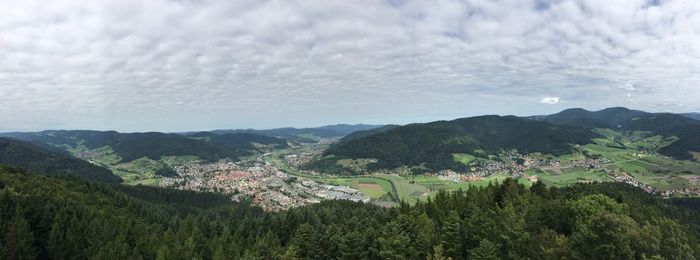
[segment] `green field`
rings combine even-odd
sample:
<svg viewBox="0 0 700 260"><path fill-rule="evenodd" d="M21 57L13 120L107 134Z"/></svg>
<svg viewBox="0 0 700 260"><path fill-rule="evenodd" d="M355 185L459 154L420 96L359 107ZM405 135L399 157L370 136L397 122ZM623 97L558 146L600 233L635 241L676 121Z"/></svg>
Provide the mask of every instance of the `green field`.
<svg viewBox="0 0 700 260"><path fill-rule="evenodd" d="M91 160L96 164L111 170L116 175L122 178L125 184L132 185L139 185L158 186L161 177L155 175L156 171L169 165L181 164L188 161L193 161L199 159L195 156L164 156L159 160L153 160L146 157L127 162L121 162L122 158L115 154L114 150L107 146L91 150L82 145L65 148L72 153L86 153L88 152L92 154Z"/></svg>
<svg viewBox="0 0 700 260"><path fill-rule="evenodd" d="M376 177L386 180L392 183L400 200L405 201L409 203L415 203L419 199L426 199L429 195L430 190L426 187L422 185L414 184L410 183L409 181L398 175L384 174L377 174Z"/></svg>
<svg viewBox="0 0 700 260"><path fill-rule="evenodd" d="M457 162L459 162L465 165L467 165L473 160L477 158L473 155L461 153L454 153L456 154L451 154L453 155L453 159Z"/></svg>
<svg viewBox="0 0 700 260"><path fill-rule="evenodd" d="M599 133L604 137L594 139L594 143L578 146L575 153L557 156L538 154L529 155L536 159L557 159L564 164L589 158L605 158L612 161L601 166L613 171L617 174L628 174L643 183L658 189L669 189L686 187L694 185L688 179L700 175L700 163L692 161L680 161L654 154L653 151L677 139L649 135L643 132L622 133L609 130L601 130ZM282 158L284 151L268 161L286 172L330 184L352 186L378 201L399 200L414 203L420 199L426 199L441 190L454 190L485 186L491 183L499 183L509 177L504 174L497 174L472 182L455 182L441 179L432 175L412 175L417 171L407 166L355 176L312 175L288 167ZM616 181L602 170L585 167L564 168L551 166L529 169L525 172L531 176L537 175L540 182L550 186L561 187L580 183ZM362 159L358 160L342 159L336 163L345 168L364 169L369 161ZM470 154L454 153L452 158L457 162L468 165L477 158ZM518 178L518 182L529 187L532 183L526 178ZM392 194L391 198L385 195L388 191ZM693 155L700 157L700 152ZM495 159L499 156L489 155Z"/></svg>
<svg viewBox="0 0 700 260"><path fill-rule="evenodd" d="M661 190L687 187L692 184L680 175L700 175L700 163L691 161L681 161L654 154L642 153L640 149L652 150L669 144L678 139L674 137L650 136L643 132L636 132L624 134L608 130L599 130L606 138L593 139L595 143L581 146L581 152L585 152L591 155L598 155L612 160L611 166L613 170L619 173L627 173L640 182ZM575 179L555 175L553 171L545 170L541 177L545 183L559 186L571 184ZM580 172L574 177L599 181L606 181L610 179L603 175L597 176L593 173ZM562 156L560 160L569 157L584 156L580 152L575 154Z"/></svg>
<svg viewBox="0 0 700 260"><path fill-rule="evenodd" d="M578 170L564 171L564 173L555 175L544 172L540 172L536 174L541 182L549 186L553 186L560 187L574 184L582 182L600 182L613 181L607 174L601 171L576 169Z"/></svg>
<svg viewBox="0 0 700 260"><path fill-rule="evenodd" d="M348 186L359 190L374 199L378 199L384 196L388 193L392 193L392 187L390 182L386 180L381 178L367 177L330 177L326 178L316 178L315 180L326 184Z"/></svg>

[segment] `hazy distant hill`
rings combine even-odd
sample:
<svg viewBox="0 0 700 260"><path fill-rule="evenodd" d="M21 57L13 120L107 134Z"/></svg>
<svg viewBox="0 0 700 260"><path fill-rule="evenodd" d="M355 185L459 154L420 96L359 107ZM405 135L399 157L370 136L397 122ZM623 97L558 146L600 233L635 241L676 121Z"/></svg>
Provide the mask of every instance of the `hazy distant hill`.
<svg viewBox="0 0 700 260"><path fill-rule="evenodd" d="M344 142L352 140L357 139L376 134L383 133L396 128L400 127L400 125L387 125L380 127L367 130L362 130L351 133L347 135L340 140L340 142Z"/></svg>
<svg viewBox="0 0 700 260"><path fill-rule="evenodd" d="M6 138L0 138L0 164L6 164L25 169L34 172L52 176L61 175L70 175L79 177L88 180L110 182L120 182L121 178L113 175L111 171L105 168L94 165L86 161L39 147L30 143L14 139Z"/></svg>
<svg viewBox="0 0 700 260"><path fill-rule="evenodd" d="M682 113L684 114L680 114L682 115L689 118L693 119L698 120L700 121L700 113Z"/></svg>
<svg viewBox="0 0 700 260"><path fill-rule="evenodd" d="M636 118L640 118L648 113L642 111L632 110L620 107L616 107L614 108L609 108L594 112L588 111L584 109L578 108L567 109L558 113L542 117L542 120L553 123L567 125L589 128L607 128L616 129L622 125L627 124Z"/></svg>
<svg viewBox="0 0 700 260"><path fill-rule="evenodd" d="M256 134L246 133L235 133L217 134L210 132L200 132L188 135L186 137L195 138L200 138L210 144L229 150L236 151L236 150L243 151L249 151L257 149L256 145L274 146L276 148L288 148L289 146L287 140L279 138Z"/></svg>
<svg viewBox="0 0 700 260"><path fill-rule="evenodd" d="M341 124L331 125L313 128L293 128L289 127L264 130L250 129L220 130L210 131L217 134L234 133L247 133L263 135L282 138L292 141L299 142L312 142L320 138L335 138L342 137L354 132L367 130L382 127L381 125L373 125L357 124L355 125Z"/></svg>
<svg viewBox="0 0 700 260"><path fill-rule="evenodd" d="M700 121L695 120L683 115L667 113L650 113L618 107L605 109L598 111L588 111L580 108L574 109L568 109L556 114L540 117L538 119L556 124L582 127L589 128L609 128L618 131L646 131L656 134L666 136L676 136L680 138L668 146L661 148L659 153L681 159L687 159L691 158L690 152L700 152Z"/></svg>
<svg viewBox="0 0 700 260"><path fill-rule="evenodd" d="M141 133L120 133L113 131L60 130L53 130L33 133L9 133L5 135L39 144L47 144L68 149L83 146L90 150L108 146L124 161L130 161L144 157L157 160L164 156L174 156L193 155L206 160L213 160L227 158L235 159L241 156L249 154L254 148L251 143L270 144L278 144L286 146L286 140L251 134L239 135L228 135L210 140L197 139L177 134L168 134L155 132Z"/></svg>
<svg viewBox="0 0 700 260"><path fill-rule="evenodd" d="M595 134L587 129L577 127L556 125L546 122L525 119L512 116L480 116L449 121L440 121L423 124L414 124L393 128L384 132L339 142L326 151L326 155L333 155L339 158L374 158L380 160L375 166L381 168L389 168L405 165L419 165L425 162L428 167L435 169L441 169L455 167L452 153L465 153L484 156L488 154L498 153L503 150L516 149L523 153L538 152L557 154L564 154L572 151L572 144L584 144L589 142Z"/></svg>

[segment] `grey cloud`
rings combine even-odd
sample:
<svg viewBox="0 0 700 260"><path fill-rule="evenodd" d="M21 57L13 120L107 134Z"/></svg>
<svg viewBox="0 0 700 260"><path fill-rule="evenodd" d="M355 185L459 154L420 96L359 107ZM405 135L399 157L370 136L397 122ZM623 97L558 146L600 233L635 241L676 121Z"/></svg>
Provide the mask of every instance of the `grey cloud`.
<svg viewBox="0 0 700 260"><path fill-rule="evenodd" d="M594 0L412 1L136 1L8 1L0 11L0 113L1 130L58 128L87 128L128 130L177 130L240 127L306 126L340 122L403 123L434 117L438 119L489 113L542 114L573 105L594 109L609 106L628 106L646 110L690 109L700 98L700 1L688 1ZM538 103L544 96L561 97L562 102L550 106Z"/></svg>

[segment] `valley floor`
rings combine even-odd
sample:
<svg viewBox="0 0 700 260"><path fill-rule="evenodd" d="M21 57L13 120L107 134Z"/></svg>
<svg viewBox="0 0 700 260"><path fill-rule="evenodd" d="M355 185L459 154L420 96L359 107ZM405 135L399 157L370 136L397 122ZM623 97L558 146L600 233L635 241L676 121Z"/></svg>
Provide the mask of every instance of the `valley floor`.
<svg viewBox="0 0 700 260"><path fill-rule="evenodd" d="M273 151L248 157L236 162L225 160L217 162L203 162L192 156L171 156L155 160L144 158L124 163L108 148L89 150L79 147L71 151L74 155L110 169L125 180L127 184L169 187L187 190L223 192L236 201L249 200L269 211L278 211L331 199L359 201L390 207L402 201L412 204L419 200L425 200L441 191L464 190L502 182L507 178L513 178L527 187L539 181L549 186L562 187L578 183L607 182L624 182L643 189L647 192L664 196L700 196L700 163L692 161L678 161L655 153L653 148L667 144L670 140L655 136L645 138L630 139L598 138L593 144L577 147L576 153L556 157L542 154L519 154L513 151L483 159L467 154L454 154L455 161L469 166L467 171L460 172L451 170L432 172L420 169L421 174L416 174L416 167L401 167L389 170L369 171L365 168L374 159L342 159L337 161L338 166L353 171L355 175L336 175L302 169L304 165L320 157L330 142L322 142ZM165 167L174 169L174 176L160 176L156 174L157 170Z"/></svg>

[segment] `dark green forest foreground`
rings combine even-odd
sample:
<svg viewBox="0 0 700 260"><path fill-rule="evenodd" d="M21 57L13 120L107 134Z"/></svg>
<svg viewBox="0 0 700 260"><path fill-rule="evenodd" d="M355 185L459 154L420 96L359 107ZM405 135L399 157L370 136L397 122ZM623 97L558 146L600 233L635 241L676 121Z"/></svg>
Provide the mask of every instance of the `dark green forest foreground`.
<svg viewBox="0 0 700 260"><path fill-rule="evenodd" d="M383 258L396 259L495 259L499 258L522 259L697 259L700 255L697 237L700 231L700 204L698 200L660 200L630 186L617 183L578 185L563 189L548 188L537 183L530 189L508 180L504 184L449 193L439 193L431 200L389 209L345 201L328 201L279 213L266 213L258 208L231 201L222 195L137 186L85 182L71 177L45 177L6 167L0 168L0 259L270 259L379 259Z"/></svg>

